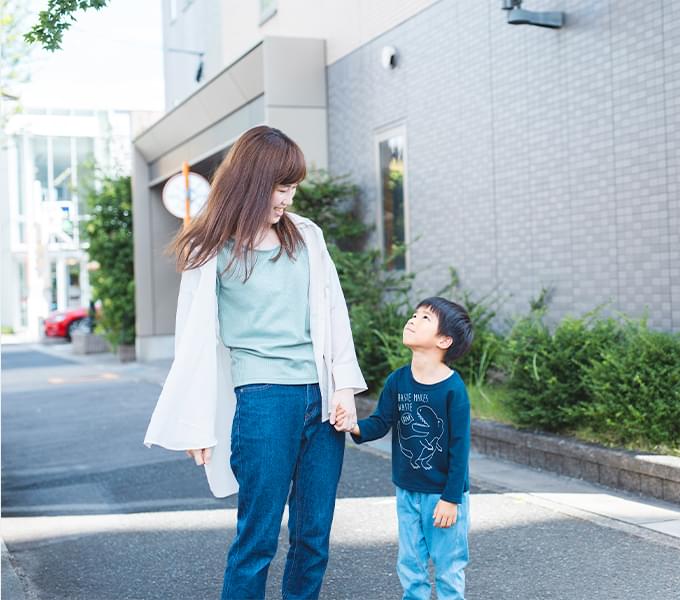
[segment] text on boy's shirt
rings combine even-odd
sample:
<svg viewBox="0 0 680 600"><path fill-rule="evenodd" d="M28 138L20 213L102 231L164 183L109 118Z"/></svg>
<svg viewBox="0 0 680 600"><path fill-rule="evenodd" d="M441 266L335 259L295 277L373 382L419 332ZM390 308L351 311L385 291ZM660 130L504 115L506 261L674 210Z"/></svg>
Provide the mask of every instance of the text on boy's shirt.
<svg viewBox="0 0 680 600"><path fill-rule="evenodd" d="M408 411L412 410L412 403L429 403L430 401L427 393L417 393L409 392L407 393L397 393L398 407L400 411Z"/></svg>

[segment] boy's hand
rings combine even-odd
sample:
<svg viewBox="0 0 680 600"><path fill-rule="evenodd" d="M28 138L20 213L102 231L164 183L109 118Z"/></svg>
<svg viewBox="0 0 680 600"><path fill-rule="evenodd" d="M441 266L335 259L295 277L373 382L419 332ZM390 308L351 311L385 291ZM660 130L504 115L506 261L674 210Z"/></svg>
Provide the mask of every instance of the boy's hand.
<svg viewBox="0 0 680 600"><path fill-rule="evenodd" d="M434 522L434 526L440 528L448 528L456 523L457 517L457 504L440 499L437 504L433 516Z"/></svg>
<svg viewBox="0 0 680 600"><path fill-rule="evenodd" d="M337 431L350 431L356 423L356 409L353 390L350 388L335 390L331 401L330 420L331 425L334 425ZM340 407L344 412L344 418L337 418L337 412Z"/></svg>

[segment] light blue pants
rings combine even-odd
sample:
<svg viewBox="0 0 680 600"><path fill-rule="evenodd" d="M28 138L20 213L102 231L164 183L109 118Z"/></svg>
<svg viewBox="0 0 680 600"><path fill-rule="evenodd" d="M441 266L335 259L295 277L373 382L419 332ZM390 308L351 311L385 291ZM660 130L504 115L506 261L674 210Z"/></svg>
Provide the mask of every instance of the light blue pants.
<svg viewBox="0 0 680 600"><path fill-rule="evenodd" d="M429 600L431 596L431 587L428 574L428 558L433 560L435 571L435 582L438 600L464 600L465 578L464 569L468 562L469 492L464 493L462 504L458 505L457 522L449 528L438 528L434 526L433 513L441 495L412 492L397 487L396 492L399 535L399 544L397 572L404 591L403 600Z"/></svg>

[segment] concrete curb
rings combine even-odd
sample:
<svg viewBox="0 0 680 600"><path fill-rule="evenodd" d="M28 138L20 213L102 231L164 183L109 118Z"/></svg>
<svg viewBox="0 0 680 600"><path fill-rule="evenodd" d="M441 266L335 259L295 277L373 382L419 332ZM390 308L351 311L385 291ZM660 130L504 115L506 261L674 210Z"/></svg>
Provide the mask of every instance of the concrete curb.
<svg viewBox="0 0 680 600"><path fill-rule="evenodd" d="M611 449L549 434L532 432L486 420L472 419L472 446L480 453L572 477L594 482L607 487L619 489L680 504L680 457L636 453L628 451Z"/></svg>
<svg viewBox="0 0 680 600"><path fill-rule="evenodd" d="M7 598L13 600L27 600L18 575L16 573L10 561L10 556L6 546L4 540L1 540L1 569L2 573L1 580L1 594L3 598Z"/></svg>

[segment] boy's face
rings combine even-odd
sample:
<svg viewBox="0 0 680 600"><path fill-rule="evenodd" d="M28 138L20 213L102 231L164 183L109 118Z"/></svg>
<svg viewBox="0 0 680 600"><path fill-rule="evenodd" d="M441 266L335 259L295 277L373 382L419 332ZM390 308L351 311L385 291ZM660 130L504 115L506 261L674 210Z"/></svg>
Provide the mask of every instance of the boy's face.
<svg viewBox="0 0 680 600"><path fill-rule="evenodd" d="M432 349L437 348L444 351L451 345L453 341L451 337L438 334L439 323L436 314L429 308L425 306L420 306L413 314L406 324L403 331L403 343L412 350L421 349Z"/></svg>

